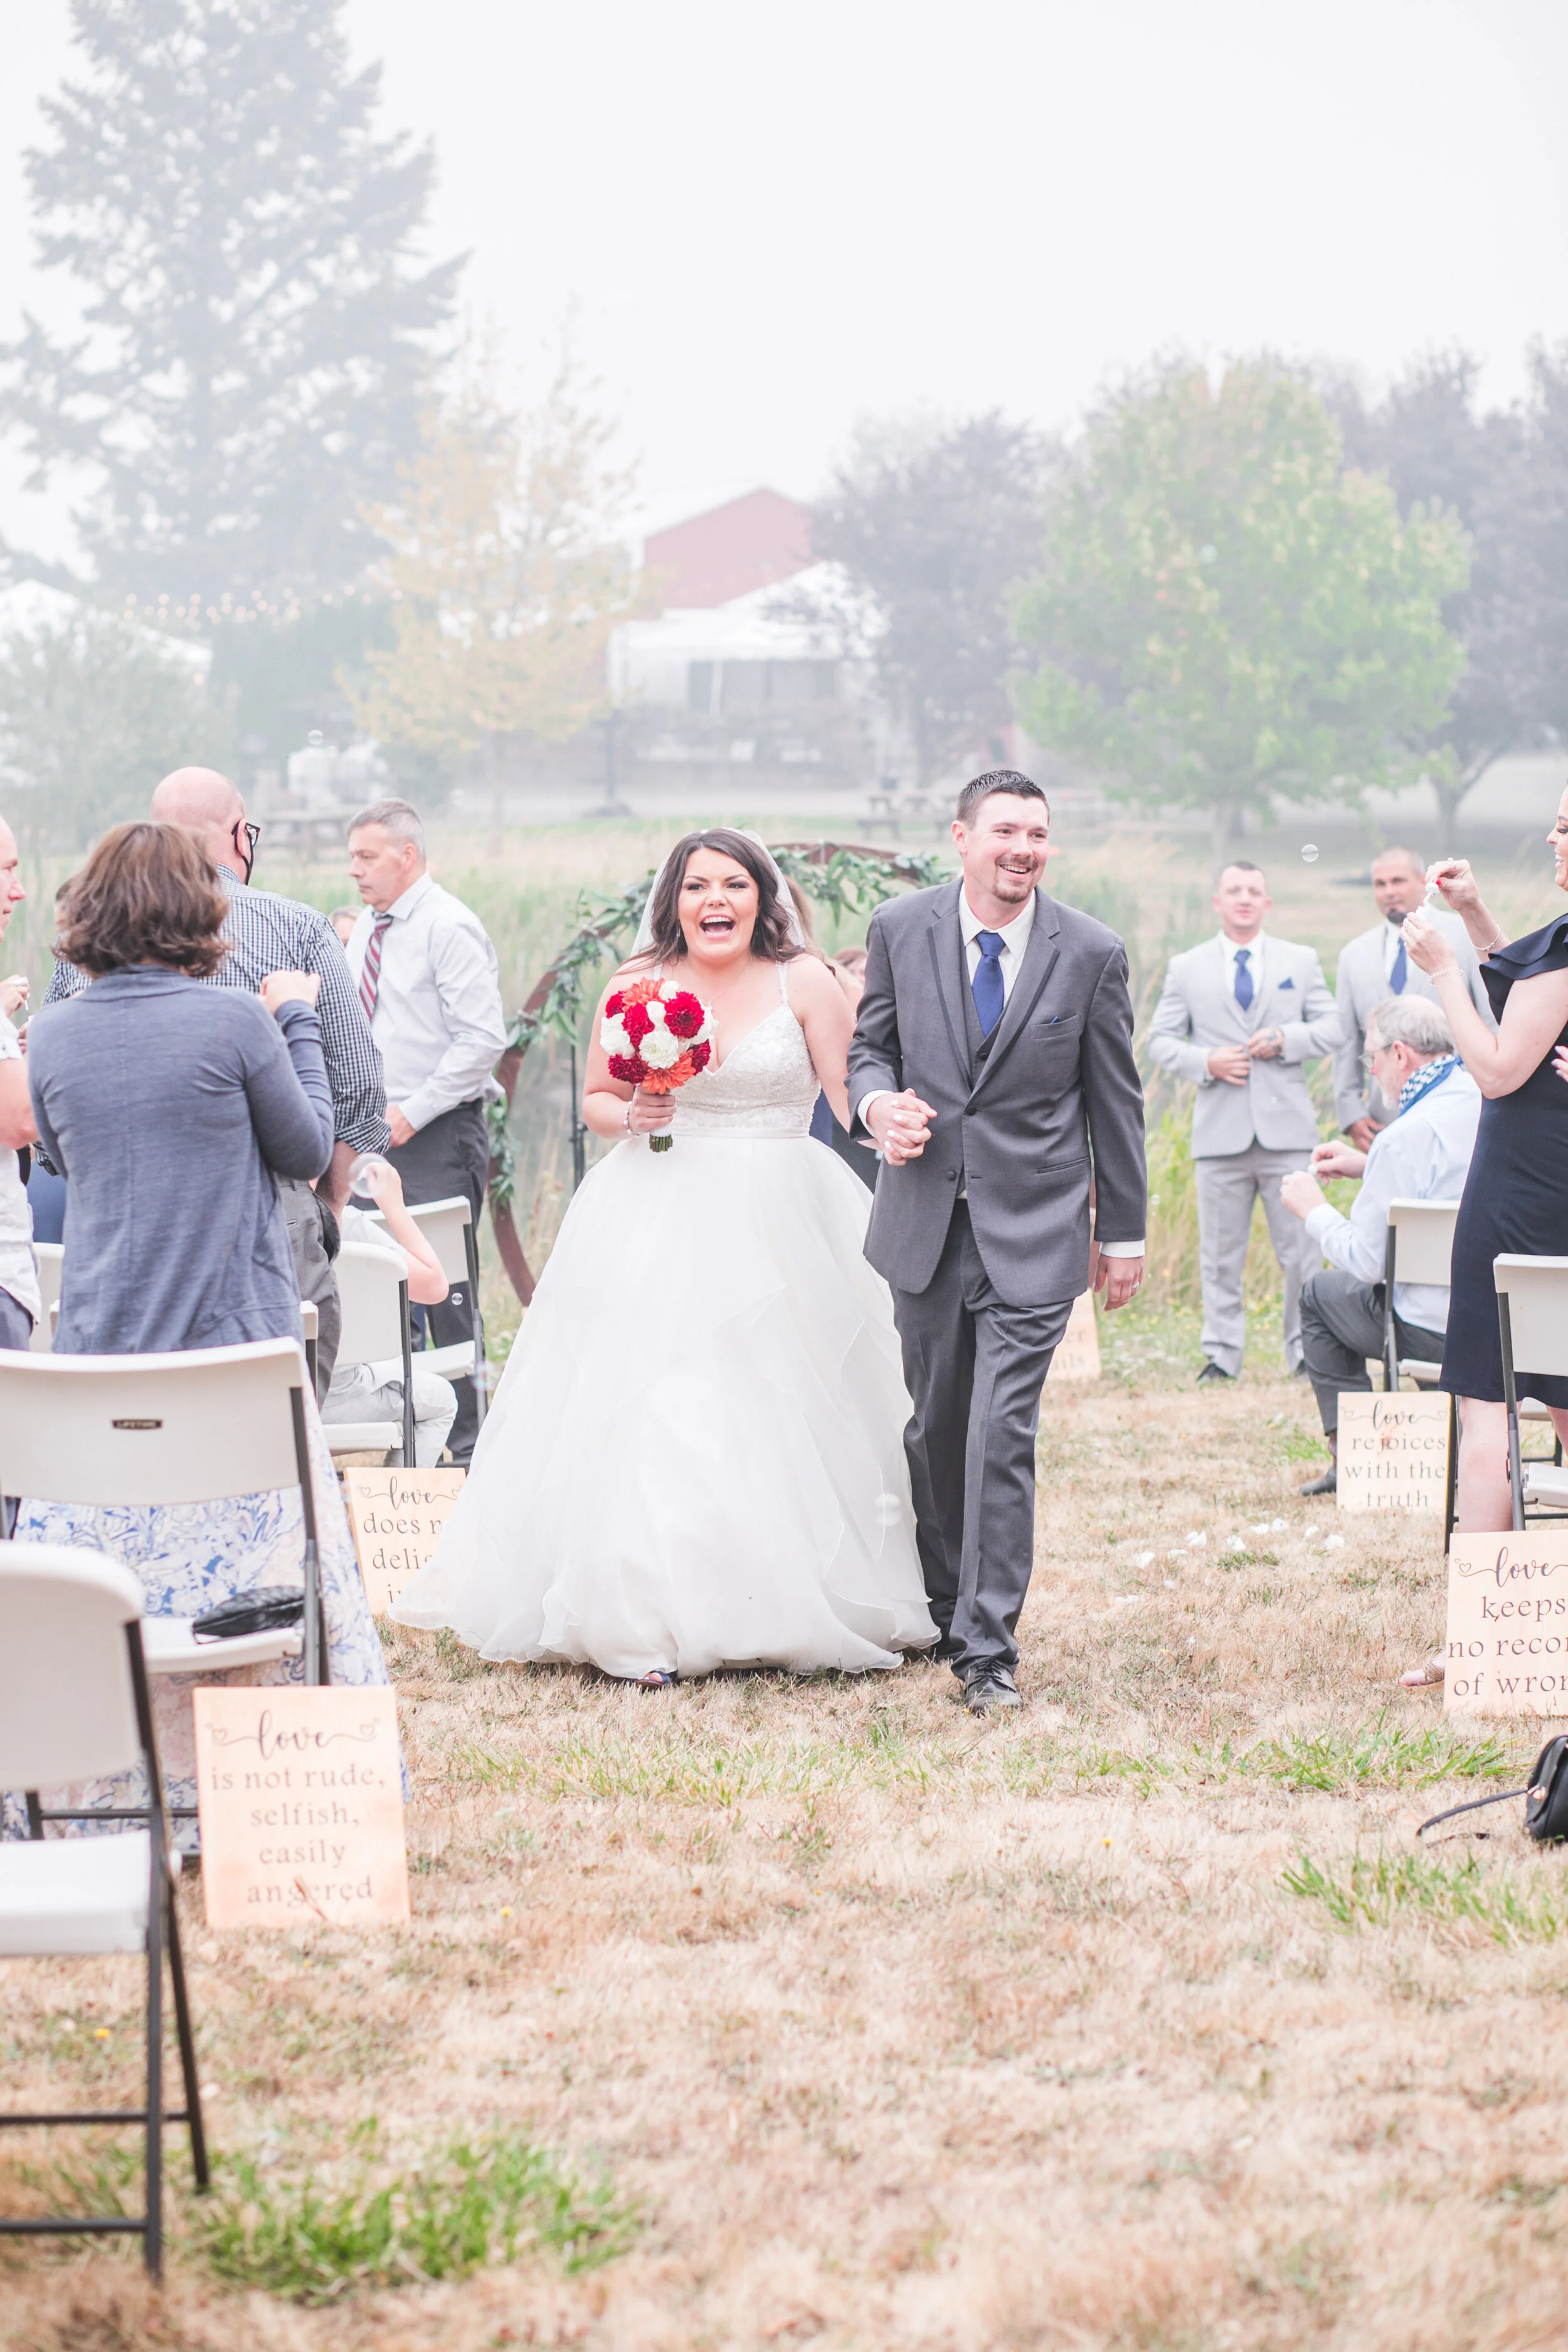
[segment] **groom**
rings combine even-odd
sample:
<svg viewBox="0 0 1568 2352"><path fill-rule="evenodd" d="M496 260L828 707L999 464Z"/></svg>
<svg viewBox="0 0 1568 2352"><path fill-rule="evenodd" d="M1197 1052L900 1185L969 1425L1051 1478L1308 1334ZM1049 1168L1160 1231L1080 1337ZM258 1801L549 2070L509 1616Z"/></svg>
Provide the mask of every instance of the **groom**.
<svg viewBox="0 0 1568 2352"><path fill-rule="evenodd" d="M984 774L963 788L952 829L962 878L882 905L869 925L866 984L847 1066L857 1131L868 1130L884 1156L866 1255L891 1286L913 1415L905 1436L929 1606L972 1713L1017 1707L1016 1633L1033 1560L1036 1438L1042 1385L1079 1293L1103 1286L1108 1309L1126 1304L1142 1280L1146 1197L1142 1090L1131 1048L1132 1020L1123 943L1107 928L1043 891L1050 810L1037 784L1005 769Z"/></svg>

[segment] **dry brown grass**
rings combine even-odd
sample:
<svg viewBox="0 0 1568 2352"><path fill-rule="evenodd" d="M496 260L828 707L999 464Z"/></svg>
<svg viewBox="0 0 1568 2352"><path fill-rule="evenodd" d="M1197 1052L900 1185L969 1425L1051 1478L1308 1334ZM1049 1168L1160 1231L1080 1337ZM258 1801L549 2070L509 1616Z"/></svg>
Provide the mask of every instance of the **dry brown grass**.
<svg viewBox="0 0 1568 2352"><path fill-rule="evenodd" d="M978 1729L958 1712L945 1671L799 1685L754 1676L647 1695L569 1674L484 1669L426 1636L399 1635L394 1654L414 1776L415 1923L406 1933L252 1940L205 1936L194 1887L185 1899L215 2139L302 2170L373 2113L395 2143L425 2144L499 2121L609 2174L643 2216L629 2252L585 2277L541 2262L312 2310L221 2287L178 2236L166 2294L152 2295L125 2252L15 2250L0 2256L0 2338L21 2352L307 2352L540 2344L670 2352L703 2347L1176 2352L1320 2347L1499 2352L1563 2341L1560 2239L1568 2207L1568 1948L1406 1905L1351 1930L1280 1884L1296 1861L1408 1853L1419 1814L1485 1785L1442 1778L1450 1747L1437 1706L1389 1687L1437 1630L1442 1591L1431 1532L1334 1517L1295 1498L1311 1404L1300 1387L1257 1375L1221 1397L1163 1385L1158 1372L1050 1399L1020 1721ZM5 1969L6 2099L100 2097L131 2073L133 1969ZM1563 1865L1527 1855L1512 1806L1489 1815L1491 1840L1438 1850L1486 1856L1487 1886L1555 1896ZM1388 1727L1436 1738L1402 1772ZM1229 1568L1220 1540L1279 1517ZM1291 1787L1310 1735L1323 1788ZM1343 1760L1385 1709L1384 1746ZM30 2202L12 2157L0 2196ZM1199 1528L1205 1549L1165 1556Z"/></svg>

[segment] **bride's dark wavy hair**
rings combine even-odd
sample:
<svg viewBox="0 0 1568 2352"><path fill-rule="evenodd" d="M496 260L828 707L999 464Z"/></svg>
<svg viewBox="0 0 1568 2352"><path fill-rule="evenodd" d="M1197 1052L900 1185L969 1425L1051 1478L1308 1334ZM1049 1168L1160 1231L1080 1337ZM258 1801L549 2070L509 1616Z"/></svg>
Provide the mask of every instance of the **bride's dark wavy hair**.
<svg viewBox="0 0 1568 2352"><path fill-rule="evenodd" d="M789 903L780 892L771 866L756 842L736 831L721 827L689 833L676 845L663 866L651 908L652 942L642 960L664 961L685 954L686 945L679 917L679 894L690 857L700 850L712 850L743 866L758 887L759 909L752 941L752 953L773 961L790 961L802 952L791 936Z"/></svg>

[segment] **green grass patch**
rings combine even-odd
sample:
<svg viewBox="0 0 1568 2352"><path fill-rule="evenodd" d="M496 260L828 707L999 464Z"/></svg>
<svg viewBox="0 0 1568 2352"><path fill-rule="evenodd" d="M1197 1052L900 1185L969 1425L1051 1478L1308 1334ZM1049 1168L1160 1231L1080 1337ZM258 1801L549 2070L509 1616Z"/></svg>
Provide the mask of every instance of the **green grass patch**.
<svg viewBox="0 0 1568 2352"><path fill-rule="evenodd" d="M1476 1927L1499 1943L1553 1941L1568 1928L1568 1895L1559 1880L1541 1879L1533 1887L1498 1867L1484 1865L1473 1855L1451 1864L1422 1853L1395 1856L1357 1856L1324 1868L1304 1854L1280 1875L1285 1891L1320 1906L1338 1926L1352 1931L1365 1926L1389 1927L1405 1918L1436 1927Z"/></svg>
<svg viewBox="0 0 1568 2352"><path fill-rule="evenodd" d="M1342 1793L1371 1786L1425 1788L1452 1778L1482 1780L1504 1777L1511 1768L1508 1751L1496 1734L1476 1738L1460 1736L1441 1723L1418 1727L1384 1712L1372 1723L1346 1732L1298 1733L1254 1746L1235 1760L1235 1768L1247 1775L1274 1779L1291 1790Z"/></svg>
<svg viewBox="0 0 1568 2352"><path fill-rule="evenodd" d="M462 2279L482 2266L510 2263L531 2254L549 2254L570 2272L595 2267L624 2252L637 2229L636 2216L605 2183L584 2183L559 2157L512 2133L455 2139L412 2168L390 2174L362 2149L356 2172L347 2180L282 2175L243 2155L220 2160L210 2197L192 2200L187 2214L195 2246L213 2273L232 2283L313 2305L331 2302L353 2291Z"/></svg>

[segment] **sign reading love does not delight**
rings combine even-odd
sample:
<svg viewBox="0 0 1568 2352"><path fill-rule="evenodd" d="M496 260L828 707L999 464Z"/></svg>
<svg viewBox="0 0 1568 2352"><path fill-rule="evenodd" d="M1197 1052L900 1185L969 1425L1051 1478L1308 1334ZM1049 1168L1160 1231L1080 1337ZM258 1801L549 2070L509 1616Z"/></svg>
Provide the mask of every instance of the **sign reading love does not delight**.
<svg viewBox="0 0 1568 2352"><path fill-rule="evenodd" d="M413 1469L348 1467L342 1474L357 1555L373 1614L385 1616L405 1584L433 1556L445 1521L462 1489L467 1473L460 1467Z"/></svg>
<svg viewBox="0 0 1568 2352"><path fill-rule="evenodd" d="M388 1687L198 1687L193 1695L205 1919L210 1927L298 1928L301 1924L370 1925L405 1922L410 1915L395 1694Z"/></svg>
<svg viewBox="0 0 1568 2352"><path fill-rule="evenodd" d="M1479 1533L1452 1537L1449 1559L1444 1692L1446 1710L1465 1715L1568 1717L1568 1524L1534 1527L1519 1533Z"/></svg>
<svg viewBox="0 0 1568 2352"><path fill-rule="evenodd" d="M1341 1392L1339 1402L1337 1504L1342 1511L1401 1510L1441 1513L1447 1490L1449 1403L1447 1393L1373 1393Z"/></svg>

